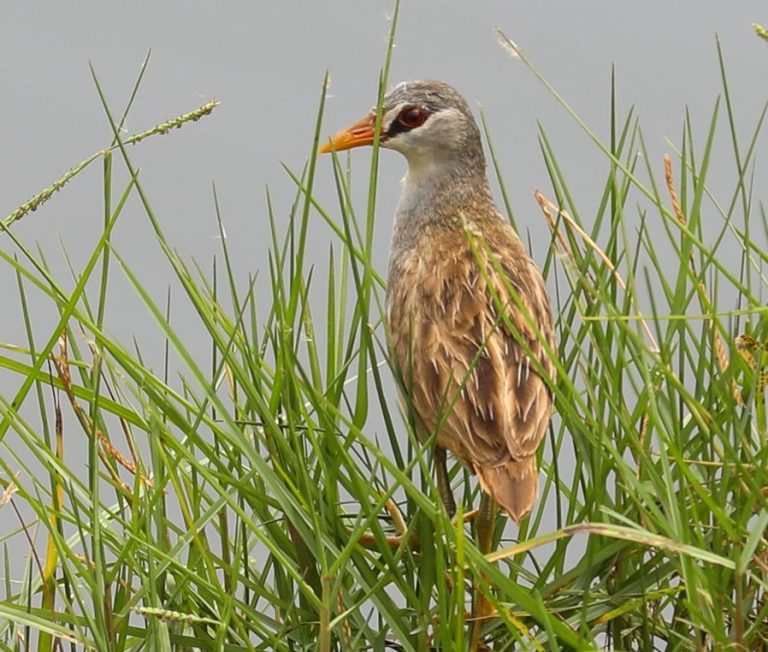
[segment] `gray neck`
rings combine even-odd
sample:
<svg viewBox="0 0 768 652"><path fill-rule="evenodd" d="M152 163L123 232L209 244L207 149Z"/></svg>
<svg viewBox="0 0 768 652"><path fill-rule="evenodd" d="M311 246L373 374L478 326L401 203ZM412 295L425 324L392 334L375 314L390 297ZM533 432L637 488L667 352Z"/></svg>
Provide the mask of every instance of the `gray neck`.
<svg viewBox="0 0 768 652"><path fill-rule="evenodd" d="M455 157L443 159L432 157L425 159L410 157L408 171L402 182L402 191L395 215L390 263L390 273L403 255L413 248L425 229L462 228L462 216L474 218L479 215L495 215L496 211L485 172L485 163L480 150L479 158Z"/></svg>

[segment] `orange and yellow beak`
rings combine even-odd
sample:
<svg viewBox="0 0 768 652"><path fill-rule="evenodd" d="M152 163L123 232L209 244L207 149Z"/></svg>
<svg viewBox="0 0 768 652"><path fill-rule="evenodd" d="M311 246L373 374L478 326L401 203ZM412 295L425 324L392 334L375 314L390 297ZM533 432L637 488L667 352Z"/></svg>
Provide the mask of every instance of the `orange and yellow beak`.
<svg viewBox="0 0 768 652"><path fill-rule="evenodd" d="M337 133L325 144L318 148L318 153L329 153L332 151L340 151L350 149L356 147L373 144L374 138L376 113L370 113L360 120L346 129Z"/></svg>

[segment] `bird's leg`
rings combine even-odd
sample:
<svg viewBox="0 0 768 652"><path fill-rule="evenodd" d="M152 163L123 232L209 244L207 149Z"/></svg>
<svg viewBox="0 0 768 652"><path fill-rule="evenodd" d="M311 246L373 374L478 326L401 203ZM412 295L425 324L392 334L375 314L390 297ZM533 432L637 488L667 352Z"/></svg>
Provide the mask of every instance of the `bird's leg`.
<svg viewBox="0 0 768 652"><path fill-rule="evenodd" d="M490 553L492 549L496 518L496 502L489 494L483 493L479 510L475 524L475 535L479 551L484 555ZM481 582L487 582L487 578L481 576L474 579L473 595L472 628L470 650L481 650L480 634L484 621L492 612L492 606L480 588Z"/></svg>
<svg viewBox="0 0 768 652"><path fill-rule="evenodd" d="M447 452L445 448L436 446L435 451L435 465L436 481L439 493L450 518L454 519L456 515L456 506L455 499L450 484L447 468ZM465 523L472 521L478 516L479 510L475 509L463 514L462 518Z"/></svg>
<svg viewBox="0 0 768 652"><path fill-rule="evenodd" d="M447 458L446 449L438 445L435 448L435 470L437 487L443 503L450 518L454 518L456 511L456 504L450 484L447 467Z"/></svg>
<svg viewBox="0 0 768 652"><path fill-rule="evenodd" d="M483 555L487 554L491 552L496 520L496 502L490 495L483 492L480 506L476 520L476 536L478 548Z"/></svg>

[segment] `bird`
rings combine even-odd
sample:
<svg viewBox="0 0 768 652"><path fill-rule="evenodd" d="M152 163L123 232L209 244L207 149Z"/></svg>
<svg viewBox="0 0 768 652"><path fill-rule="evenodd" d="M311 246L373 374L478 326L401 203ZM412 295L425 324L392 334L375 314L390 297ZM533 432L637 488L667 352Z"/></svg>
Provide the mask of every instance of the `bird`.
<svg viewBox="0 0 768 652"><path fill-rule="evenodd" d="M404 402L413 409L421 438L426 441L434 436L436 484L449 515L454 516L455 504L447 471L446 450L478 477L488 513L497 504L518 524L530 513L538 494L537 450L550 424L556 375L553 357L556 349L551 307L543 277L511 223L500 214L491 193L480 131L466 100L448 83L432 80L404 81L385 93L379 112L374 108L360 120L331 137L318 151L324 154L374 144L378 117L379 147L399 152L407 159L407 168L395 214L388 270L386 317L389 345L399 372ZM485 549L495 522L495 512L485 515Z"/></svg>

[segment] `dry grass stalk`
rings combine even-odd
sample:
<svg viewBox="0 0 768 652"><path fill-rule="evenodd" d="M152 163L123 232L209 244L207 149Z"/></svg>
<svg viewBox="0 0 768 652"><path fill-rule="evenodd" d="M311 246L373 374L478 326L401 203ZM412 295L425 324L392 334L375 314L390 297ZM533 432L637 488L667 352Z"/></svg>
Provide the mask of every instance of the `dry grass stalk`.
<svg viewBox="0 0 768 652"><path fill-rule="evenodd" d="M557 226L553 213L557 213L569 230L585 242L597 255L610 270L622 290L626 290L626 285L622 277L611 260L600 247L573 219L565 210L557 207L539 191L535 191L535 197L540 206L550 228L555 235L560 246L562 254L576 267L572 250ZM655 339L645 321L640 318L640 323L650 343L653 351L658 351L659 347Z"/></svg>
<svg viewBox="0 0 768 652"><path fill-rule="evenodd" d="M0 494L0 508L1 508L10 501L13 495L17 491L17 487L14 481L9 481L6 486Z"/></svg>
<svg viewBox="0 0 768 652"><path fill-rule="evenodd" d="M137 473L137 467L135 463L125 457L111 442L104 432L95 426L92 420L78 402L74 391L68 356L67 334L63 332L59 339L59 355L50 355L55 366L64 391L77 418L87 435L96 437L101 445L101 454L107 468L111 469L110 465L105 463L110 459L127 470L134 475L138 475L139 480L146 486L154 486L153 480ZM116 484L121 484L119 478L110 470Z"/></svg>
<svg viewBox="0 0 768 652"><path fill-rule="evenodd" d="M535 191L535 196L551 230L555 235L563 256L575 267L575 262L572 250L564 236L557 227L553 212L557 213L571 232L579 236L598 256L611 271L620 287L626 291L626 284L613 263L607 255L571 217L564 209L559 209L539 191ZM644 446L651 417L646 413L641 420L639 430L639 438L640 446ZM658 351L659 347L648 326L644 320L639 320L653 351ZM636 476L641 477L640 457L635 457L636 465Z"/></svg>
<svg viewBox="0 0 768 652"><path fill-rule="evenodd" d="M674 178L672 170L672 161L669 154L665 154L663 158L665 181L675 215L681 226L687 228L687 220L682 210L674 182ZM725 372L729 366L729 362L721 335L712 319L707 319L708 326L711 331L713 347L720 371ZM712 305L703 282L699 282L696 286L703 312L711 312ZM737 404L743 404L743 400L735 381L732 381L732 395ZM691 272L696 276L694 255L691 251L690 258Z"/></svg>

